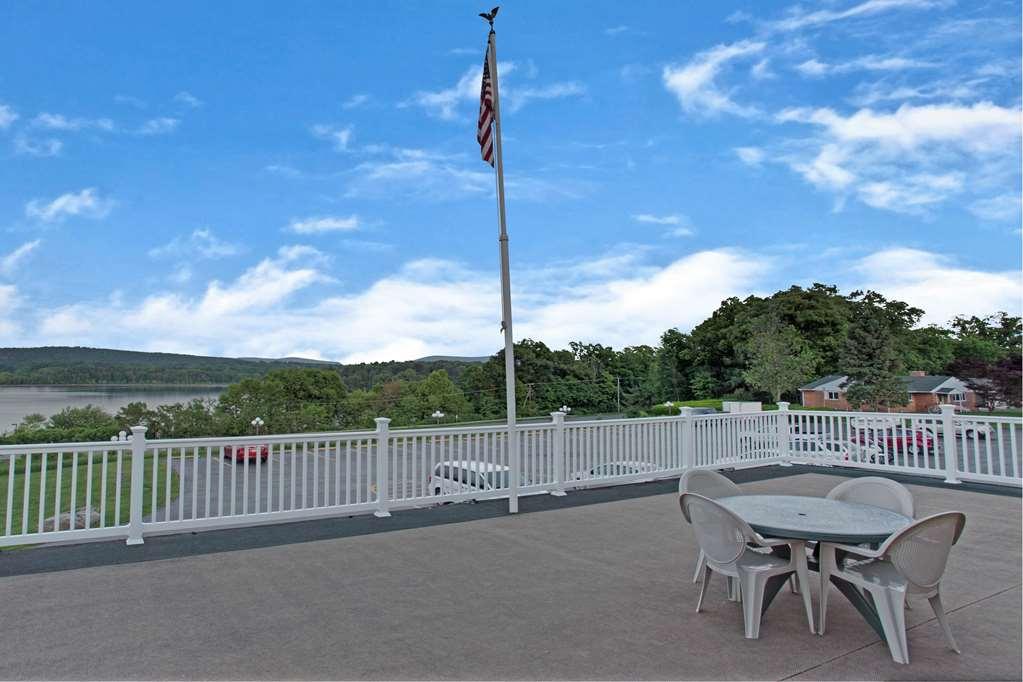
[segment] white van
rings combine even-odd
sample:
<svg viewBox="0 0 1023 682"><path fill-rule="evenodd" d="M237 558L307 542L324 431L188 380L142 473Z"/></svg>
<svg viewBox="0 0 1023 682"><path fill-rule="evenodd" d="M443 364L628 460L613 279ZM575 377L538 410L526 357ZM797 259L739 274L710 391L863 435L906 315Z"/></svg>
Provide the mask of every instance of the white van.
<svg viewBox="0 0 1023 682"><path fill-rule="evenodd" d="M428 487L433 495L447 495L488 491L509 487L509 467L492 463L460 460L458 461L444 461L437 464L428 480Z"/></svg>

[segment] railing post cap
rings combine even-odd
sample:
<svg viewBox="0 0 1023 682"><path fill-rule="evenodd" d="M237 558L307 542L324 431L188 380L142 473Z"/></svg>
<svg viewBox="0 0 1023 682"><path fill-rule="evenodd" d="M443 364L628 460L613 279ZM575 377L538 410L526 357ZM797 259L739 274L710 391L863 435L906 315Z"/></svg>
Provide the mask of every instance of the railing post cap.
<svg viewBox="0 0 1023 682"><path fill-rule="evenodd" d="M379 426L385 426L390 423L391 419L386 417L379 417L374 419L375 423Z"/></svg>
<svg viewBox="0 0 1023 682"><path fill-rule="evenodd" d="M955 406L950 404L941 404L940 407L941 413L944 415L950 414L953 415L955 414Z"/></svg>
<svg viewBox="0 0 1023 682"><path fill-rule="evenodd" d="M560 419L559 418L563 419L566 415L566 413L559 410L560 411L555 411L550 413L550 416L556 420Z"/></svg>
<svg viewBox="0 0 1023 682"><path fill-rule="evenodd" d="M691 416L694 408L686 406L678 407L680 416Z"/></svg>
<svg viewBox="0 0 1023 682"><path fill-rule="evenodd" d="M137 425L131 427L131 431L133 435L137 436L141 436L145 434L147 427L143 425Z"/></svg>
<svg viewBox="0 0 1023 682"><path fill-rule="evenodd" d="M790 402L784 401L780 401L776 404L779 411L785 411L789 410Z"/></svg>

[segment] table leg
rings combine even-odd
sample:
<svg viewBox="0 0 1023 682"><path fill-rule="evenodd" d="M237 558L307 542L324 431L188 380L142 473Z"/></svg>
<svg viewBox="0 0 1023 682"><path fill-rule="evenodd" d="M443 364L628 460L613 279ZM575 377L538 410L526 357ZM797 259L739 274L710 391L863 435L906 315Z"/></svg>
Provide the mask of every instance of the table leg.
<svg viewBox="0 0 1023 682"><path fill-rule="evenodd" d="M788 580L792 573L775 576L768 578L764 588L764 596L761 614L764 614L775 597Z"/></svg>
<svg viewBox="0 0 1023 682"><path fill-rule="evenodd" d="M831 581L859 612L881 639L880 641L888 643L877 611L869 594L865 594L848 582L835 576L831 576Z"/></svg>
<svg viewBox="0 0 1023 682"><path fill-rule="evenodd" d="M817 623L817 631L820 636L825 633L827 606L830 586L829 577L831 572L835 567L835 547L829 543L819 542L817 548L819 552L818 569L820 580L819 609Z"/></svg>

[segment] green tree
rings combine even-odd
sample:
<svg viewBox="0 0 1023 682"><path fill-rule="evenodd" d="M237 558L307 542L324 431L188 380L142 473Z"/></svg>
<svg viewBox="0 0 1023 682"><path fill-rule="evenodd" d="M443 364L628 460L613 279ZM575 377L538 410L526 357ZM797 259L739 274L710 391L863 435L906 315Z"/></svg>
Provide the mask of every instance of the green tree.
<svg viewBox="0 0 1023 682"><path fill-rule="evenodd" d="M849 383L846 395L848 402L858 410L863 404L878 409L906 405L909 397L904 380L900 376L903 371L895 345L892 317L883 309L870 300L861 300L857 305L857 313L843 345L842 372L848 376Z"/></svg>
<svg viewBox="0 0 1023 682"><path fill-rule="evenodd" d="M785 392L793 390L810 378L817 363L815 356L799 334L792 326L783 323L777 313L772 311L755 319L750 326L751 336L746 348L750 364L742 376L751 387L770 393L773 402L777 403Z"/></svg>

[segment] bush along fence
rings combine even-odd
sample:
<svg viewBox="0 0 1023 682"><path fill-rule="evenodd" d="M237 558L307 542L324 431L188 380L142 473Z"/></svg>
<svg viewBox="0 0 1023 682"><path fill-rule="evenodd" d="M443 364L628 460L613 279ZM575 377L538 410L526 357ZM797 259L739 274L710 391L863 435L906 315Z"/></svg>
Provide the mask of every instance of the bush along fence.
<svg viewBox="0 0 1023 682"><path fill-rule="evenodd" d="M1019 449L1023 422L1020 418L959 416L948 405L940 415L793 411L783 402L775 412L693 415L688 407L678 416L620 420L566 421L564 412L552 413L550 422L517 424L517 452L510 452L507 425L391 430L387 418L378 418L373 431L188 439L147 439L142 425L108 442L0 446L0 547L55 542L121 538L138 545L149 535L369 513L387 517L392 510L459 501L507 498L510 512L516 511L520 494L568 494L574 489L674 477L691 468L734 468L802 462L940 477L951 483L968 480L1020 487Z"/></svg>

